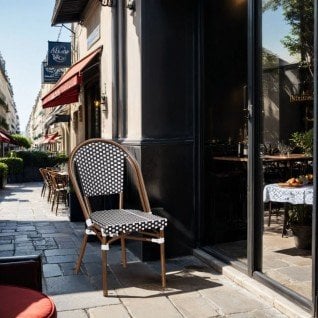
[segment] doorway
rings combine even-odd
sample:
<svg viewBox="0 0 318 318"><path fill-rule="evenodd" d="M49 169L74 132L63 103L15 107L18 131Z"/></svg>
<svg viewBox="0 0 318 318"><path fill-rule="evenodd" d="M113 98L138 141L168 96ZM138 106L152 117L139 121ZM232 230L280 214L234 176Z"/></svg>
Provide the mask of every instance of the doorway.
<svg viewBox="0 0 318 318"><path fill-rule="evenodd" d="M204 1L203 16L203 38L204 64L203 68L204 88L204 169L205 191L203 238L205 249L219 257L246 264L247 214L247 148L248 142L246 107L247 61L247 1L221 0L223 1Z"/></svg>

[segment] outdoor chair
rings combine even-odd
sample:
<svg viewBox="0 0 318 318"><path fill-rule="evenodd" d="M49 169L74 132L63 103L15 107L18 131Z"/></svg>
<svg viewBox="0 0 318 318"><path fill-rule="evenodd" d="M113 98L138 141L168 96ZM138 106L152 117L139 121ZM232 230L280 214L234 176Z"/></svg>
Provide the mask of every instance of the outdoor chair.
<svg viewBox="0 0 318 318"><path fill-rule="evenodd" d="M56 206L55 211L57 216L58 207L61 200L67 205L67 185L68 181L66 176L62 176L57 173L56 171L48 171L48 175L50 176L52 191L52 202L51 211L53 211L54 207L55 204Z"/></svg>
<svg viewBox="0 0 318 318"><path fill-rule="evenodd" d="M42 260L40 255L29 255L27 256L20 256L0 257L0 317L6 318L17 317L37 318L41 317L52 318L56 318L57 316L56 308L54 302L46 295L42 293Z"/></svg>
<svg viewBox="0 0 318 318"><path fill-rule="evenodd" d="M164 242L164 229L167 225L167 219L152 214L150 207L149 202L140 168L136 160L120 145L112 141L108 141L103 139L90 139L77 146L72 152L69 161L69 175L84 214L87 228L84 234L81 248L75 270L78 274L85 251L88 235L92 234L97 236L101 243L102 265L102 276L103 292L104 296L108 296L107 279L107 252L110 248L110 244L118 240L121 241L122 254L121 255L123 267L126 267L127 262L126 257L126 239L136 240L150 242L160 245L161 273L161 278L162 288L166 287L165 251ZM123 205L125 177L128 169L131 174L138 192L142 210L125 209ZM92 211L92 205L90 201L92 197L105 196L113 196L118 194L118 208L114 209Z"/></svg>
<svg viewBox="0 0 318 318"><path fill-rule="evenodd" d="M46 189L50 188L49 187L49 186L45 173L46 173L44 168L39 168L39 170L43 180L43 184L41 192L41 197L45 196Z"/></svg>

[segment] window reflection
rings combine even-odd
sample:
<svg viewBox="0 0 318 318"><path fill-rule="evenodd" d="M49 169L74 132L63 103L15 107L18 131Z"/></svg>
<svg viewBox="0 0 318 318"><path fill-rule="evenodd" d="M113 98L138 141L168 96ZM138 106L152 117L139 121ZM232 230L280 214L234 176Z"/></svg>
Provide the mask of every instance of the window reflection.
<svg viewBox="0 0 318 318"><path fill-rule="evenodd" d="M264 183L266 192L264 206L263 265L263 272L283 285L310 299L311 295L311 273L312 261L309 246L295 244L296 231L293 226L296 217L300 223L311 226L311 203L290 198L296 193L304 194L311 190L310 178L312 171L313 84L313 0L296 1L278 0L264 0L263 5L262 34L263 42L262 65L263 70L262 79L263 98L262 149L263 154L273 158L264 161ZM287 188L289 194L282 200Z"/></svg>

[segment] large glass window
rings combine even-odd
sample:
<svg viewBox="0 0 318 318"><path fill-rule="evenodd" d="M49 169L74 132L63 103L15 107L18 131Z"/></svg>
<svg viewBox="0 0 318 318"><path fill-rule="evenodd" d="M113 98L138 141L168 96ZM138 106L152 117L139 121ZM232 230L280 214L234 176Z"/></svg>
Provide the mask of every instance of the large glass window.
<svg viewBox="0 0 318 318"><path fill-rule="evenodd" d="M313 36L314 25L313 20L313 0L300 0L296 1L278 0L263 0L262 29L262 102L261 152L263 169L264 195L263 258L263 273L279 283L304 297L311 299L312 269L311 245L312 239L311 235L313 194L312 154L313 142L313 59L314 55Z"/></svg>

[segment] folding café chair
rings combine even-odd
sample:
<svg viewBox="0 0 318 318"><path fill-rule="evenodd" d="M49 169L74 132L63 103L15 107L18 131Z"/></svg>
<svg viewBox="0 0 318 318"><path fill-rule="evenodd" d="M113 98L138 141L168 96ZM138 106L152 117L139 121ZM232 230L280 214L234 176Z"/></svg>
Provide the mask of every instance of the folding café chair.
<svg viewBox="0 0 318 318"><path fill-rule="evenodd" d="M101 139L90 139L77 146L72 152L69 161L69 175L84 214L86 221L87 228L84 234L81 248L75 270L78 274L85 251L88 235L92 234L97 236L101 243L102 263L102 274L103 292L104 296L108 296L107 279L107 252L110 248L110 244L118 240L121 240L122 256L122 263L125 268L127 265L125 240L128 239L151 242L160 245L161 273L162 287L166 288L166 279L164 237L164 229L167 225L167 219L152 214L141 171L137 161L120 145L112 141ZM127 167L133 176L134 182L138 192L142 210L124 209L123 205L124 175ZM118 194L118 209L92 211L90 202L90 198L96 196L114 195Z"/></svg>

